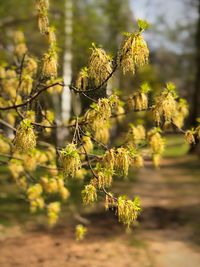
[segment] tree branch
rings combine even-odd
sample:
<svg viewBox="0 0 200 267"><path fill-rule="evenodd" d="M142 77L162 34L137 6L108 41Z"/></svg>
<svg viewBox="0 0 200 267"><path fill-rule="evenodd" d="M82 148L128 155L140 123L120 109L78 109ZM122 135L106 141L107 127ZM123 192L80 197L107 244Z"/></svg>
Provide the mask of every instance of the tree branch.
<svg viewBox="0 0 200 267"><path fill-rule="evenodd" d="M44 87L37 92L31 97L27 99L27 100L20 104L16 104L11 106L4 107L0 107L0 110L9 110L14 109L25 106L28 104L33 102L33 100L37 99L38 96L42 93L48 89L57 85L62 85L58 82L51 85L47 85L49 86Z"/></svg>

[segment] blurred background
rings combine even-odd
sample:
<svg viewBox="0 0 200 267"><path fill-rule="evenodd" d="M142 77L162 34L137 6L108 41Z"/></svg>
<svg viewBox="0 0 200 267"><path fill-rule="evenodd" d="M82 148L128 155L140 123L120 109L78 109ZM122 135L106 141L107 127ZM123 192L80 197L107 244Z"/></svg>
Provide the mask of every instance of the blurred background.
<svg viewBox="0 0 200 267"><path fill-rule="evenodd" d="M143 210L138 223L132 232L128 232L118 223L114 212L105 212L101 200L95 207L83 209L80 199L80 186L71 184L71 197L68 204L64 207L64 211L58 224L54 229L48 229L44 215L30 215L28 205L24 200L11 180L9 173L6 168L0 166L0 266L5 267L17 266L24 267L42 266L49 267L94 266L145 267L195 267L200 265L200 171L198 151L193 151L186 143L183 136L177 133L171 133L166 136L167 144L160 170L155 170L149 163L140 171L132 170L128 182L117 180L114 184L113 192L125 194L131 197L139 195L141 199ZM151 25L145 35L150 51L150 64L141 70L134 77L130 75L122 76L119 72L108 87L127 95L134 92L142 82L149 82L155 94L162 90L166 82L171 81L176 84L180 96L186 98L190 106L190 114L186 123L186 128L196 125L196 120L200 115L200 0L194 0L89 0L50 0L50 19L56 30L59 50L59 75L65 79L74 81L80 68L87 65L92 41L101 46L114 57L123 38L122 33L135 31L137 18L146 19ZM38 31L37 19L34 7L34 1L20 0L0 1L0 63L8 62L12 60L9 56L13 50L13 33L17 30L22 30L25 34L27 44L30 53L40 59L46 50L48 45ZM88 235L83 242L77 243L74 238L74 226L78 223L84 223L88 228ZM118 143L129 122L139 120L130 114L123 124L118 127L113 139L113 143ZM75 112L74 96L68 95L67 97L70 108L66 117ZM55 106L58 114L62 111L62 107ZM141 117L146 120L149 124L149 117Z"/></svg>

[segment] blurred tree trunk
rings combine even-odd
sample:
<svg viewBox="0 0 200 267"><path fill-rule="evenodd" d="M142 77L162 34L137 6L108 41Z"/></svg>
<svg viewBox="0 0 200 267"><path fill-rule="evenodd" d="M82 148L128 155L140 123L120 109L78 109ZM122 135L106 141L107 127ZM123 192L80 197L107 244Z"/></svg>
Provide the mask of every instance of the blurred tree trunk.
<svg viewBox="0 0 200 267"><path fill-rule="evenodd" d="M200 0L198 0L198 14L199 14L198 18L196 36L196 75L194 92L193 99L193 108L191 116L191 123L193 126L197 124L196 118L200 117Z"/></svg>
<svg viewBox="0 0 200 267"><path fill-rule="evenodd" d="M200 116L200 0L198 0L198 17L196 35L196 74L194 91L193 98L193 106L191 116L191 125L193 126L197 126L197 118L199 118ZM198 140L195 141L199 144L191 147L190 152L198 152L196 153L200 154L200 144Z"/></svg>

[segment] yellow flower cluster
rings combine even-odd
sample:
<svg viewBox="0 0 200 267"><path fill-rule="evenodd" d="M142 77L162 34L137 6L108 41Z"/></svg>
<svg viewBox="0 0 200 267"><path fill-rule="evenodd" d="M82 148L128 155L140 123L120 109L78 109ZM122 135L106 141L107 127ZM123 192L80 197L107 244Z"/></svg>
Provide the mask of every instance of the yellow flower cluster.
<svg viewBox="0 0 200 267"><path fill-rule="evenodd" d="M79 241L83 240L87 232L87 228L80 224L78 225L77 225L75 230L76 240Z"/></svg>
<svg viewBox="0 0 200 267"><path fill-rule="evenodd" d="M187 117L189 113L188 109L188 105L185 99L179 99L179 101L177 103L176 113L174 115L172 119L173 123L179 128L181 128L183 126L185 118Z"/></svg>
<svg viewBox="0 0 200 267"><path fill-rule="evenodd" d="M0 135L0 149L1 153L5 154L9 154L10 150L9 140L1 134Z"/></svg>
<svg viewBox="0 0 200 267"><path fill-rule="evenodd" d="M40 31L41 34L45 34L48 30L49 22L49 20L45 11L44 12L40 12L38 15L38 27Z"/></svg>
<svg viewBox="0 0 200 267"><path fill-rule="evenodd" d="M195 136L195 131L193 130L187 130L185 134L185 138L188 143L191 144L195 144L196 143L195 138L194 134Z"/></svg>
<svg viewBox="0 0 200 267"><path fill-rule="evenodd" d="M97 115L101 115L101 116L104 120L108 120L106 119L110 118L111 114L111 106L113 102L111 98L111 100L106 98L101 98L100 100L99 98L97 105L94 106L95 111L99 114Z"/></svg>
<svg viewBox="0 0 200 267"><path fill-rule="evenodd" d="M132 111L133 110L140 111L148 109L148 97L147 93L151 90L148 84L149 83L144 83L140 86L142 87L132 96L129 96L127 103L128 110Z"/></svg>
<svg viewBox="0 0 200 267"><path fill-rule="evenodd" d="M140 168L144 166L144 160L142 156L143 155L137 154L133 157L133 166L136 168Z"/></svg>
<svg viewBox="0 0 200 267"><path fill-rule="evenodd" d="M43 76L49 78L56 78L57 76L57 64L58 66L57 59L57 55L54 50L50 50L46 53L45 53L42 60L43 60L42 73Z"/></svg>
<svg viewBox="0 0 200 267"><path fill-rule="evenodd" d="M30 151L35 148L36 144L36 137L32 126L30 121L28 119L24 119L20 124L18 128L17 129L14 142L15 148L17 150L21 152L26 152Z"/></svg>
<svg viewBox="0 0 200 267"><path fill-rule="evenodd" d="M52 27L48 27L48 29L46 33L48 40L49 43L51 48L55 48L56 46L56 40L55 29Z"/></svg>
<svg viewBox="0 0 200 267"><path fill-rule="evenodd" d="M141 152L138 151L138 148L131 144L128 147L129 152L130 156L130 162L134 168L140 168L144 166L144 160L142 155Z"/></svg>
<svg viewBox="0 0 200 267"><path fill-rule="evenodd" d="M16 31L15 30L14 35L13 39L14 37L14 42L15 44L24 43L25 41L25 37L22 31Z"/></svg>
<svg viewBox="0 0 200 267"><path fill-rule="evenodd" d="M164 148L165 142L163 138L161 137L159 128L156 128L152 129L152 130L148 132L147 137L148 135L148 140L151 147L152 152L158 154L162 154L164 150Z"/></svg>
<svg viewBox="0 0 200 267"><path fill-rule="evenodd" d="M30 172L35 170L37 166L38 161L37 160L34 154L35 153L30 153L28 154L23 154L21 155L23 162L23 166L25 170Z"/></svg>
<svg viewBox="0 0 200 267"><path fill-rule="evenodd" d="M43 209L45 205L44 200L42 197L42 193L43 191L42 186L38 183L37 183L33 185L28 188L27 192L28 198L30 202L30 206L31 212L35 212L39 209Z"/></svg>
<svg viewBox="0 0 200 267"><path fill-rule="evenodd" d="M42 10L50 8L49 7L49 0L36 0L36 8L38 9L42 9Z"/></svg>
<svg viewBox="0 0 200 267"><path fill-rule="evenodd" d="M138 144L142 143L145 139L146 135L145 128L144 129L143 125L139 125L135 126L132 124L130 124L129 130L127 136L127 140L128 146L133 146L133 147Z"/></svg>
<svg viewBox="0 0 200 267"><path fill-rule="evenodd" d="M112 71L112 68L111 59L102 48L97 48L93 43L92 52L89 61L89 65L88 72L89 76L93 81L94 79L94 84L97 86L101 85L109 76Z"/></svg>
<svg viewBox="0 0 200 267"><path fill-rule="evenodd" d="M2 85L4 96L7 99L16 99L16 89L18 85L17 73L13 70L9 70L9 68L5 73L5 77L2 81L1 83ZM6 102L5 105L7 104Z"/></svg>
<svg viewBox="0 0 200 267"><path fill-rule="evenodd" d="M102 142L103 144L107 144L109 141L110 137L110 133L109 128L110 130L110 126L109 122L104 123L101 127L99 124L100 127L98 131L96 131L94 136L96 140Z"/></svg>
<svg viewBox="0 0 200 267"><path fill-rule="evenodd" d="M91 109L86 112L85 116L85 120L88 121L89 125L89 129L93 132L94 138L103 143L107 143L109 138L109 129L110 125L109 123L109 119L111 115L111 104L109 100L110 99L104 98L98 100L98 103L94 103L91 107Z"/></svg>
<svg viewBox="0 0 200 267"><path fill-rule="evenodd" d="M19 31L16 31L14 34L15 47L15 51L14 52L16 56L20 59L26 54L28 49L27 48L26 43L25 45L25 40L23 32Z"/></svg>
<svg viewBox="0 0 200 267"><path fill-rule="evenodd" d="M144 93L139 92L137 93L133 96L134 109L139 111L144 110L146 110L148 107L148 98L146 94Z"/></svg>
<svg viewBox="0 0 200 267"><path fill-rule="evenodd" d="M24 72L32 77L32 76L36 74L38 67L37 61L33 58L29 56L26 56L25 61L25 65Z"/></svg>
<svg viewBox="0 0 200 267"><path fill-rule="evenodd" d="M98 173L97 171L98 188L101 189L107 187L109 188L111 186L112 182L113 171L109 169L103 168L99 168Z"/></svg>
<svg viewBox="0 0 200 267"><path fill-rule="evenodd" d="M108 170L113 173L116 171L119 175L126 177L128 174L129 167L130 163L130 154L128 149L122 147L115 149L111 149L107 151L104 155L102 159L102 165Z"/></svg>
<svg viewBox="0 0 200 267"><path fill-rule="evenodd" d="M36 7L38 14L38 26L41 34L42 34L46 36L49 43L49 48L48 52L43 55L42 62L43 60L42 73L43 77L48 78L56 78L57 76L57 72L58 60L56 51L57 47L56 40L56 36L54 30L54 28L49 26L48 12L49 6L49 1L45 0L36 0Z"/></svg>
<svg viewBox="0 0 200 267"><path fill-rule="evenodd" d="M27 75L23 75L22 78L21 85L20 83L19 93L21 93L25 95L30 95L32 88L33 84L33 80L30 75L26 74Z"/></svg>
<svg viewBox="0 0 200 267"><path fill-rule="evenodd" d="M84 205L88 205L91 204L97 200L97 194L95 186L91 184L87 184L89 185L86 185L84 189L83 189L81 193L83 202Z"/></svg>
<svg viewBox="0 0 200 267"><path fill-rule="evenodd" d="M47 161L50 162L54 162L56 158L56 148L55 150L54 146L49 146L47 150L45 152L46 158L47 156Z"/></svg>
<svg viewBox="0 0 200 267"><path fill-rule="evenodd" d="M15 53L17 57L21 58L26 54L28 49L27 48L26 44L25 43L22 43L18 44L15 48Z"/></svg>
<svg viewBox="0 0 200 267"><path fill-rule="evenodd" d="M81 167L81 163L79 154L75 144L71 143L67 145L65 149L61 150L60 154L61 158L62 165L63 167L63 171L66 176L68 176L75 177L76 173Z"/></svg>
<svg viewBox="0 0 200 267"><path fill-rule="evenodd" d="M115 169L119 175L126 177L128 174L129 167L130 161L130 157L129 152L126 148L120 147L121 148L117 148L115 152Z"/></svg>
<svg viewBox="0 0 200 267"><path fill-rule="evenodd" d="M20 96L21 95L29 95L31 92L33 84L33 79L32 77L36 74L37 70L37 63L35 59L27 55L28 50L26 46L25 39L23 32L17 30L14 34L15 50L15 54L21 61L23 57L23 68L19 78L17 74L14 70L7 70L6 72L4 84L5 89L11 98L15 98L15 102Z"/></svg>
<svg viewBox="0 0 200 267"><path fill-rule="evenodd" d="M102 159L102 163L104 167L113 171L114 170L115 162L115 150L113 149L109 149L111 150L107 150Z"/></svg>
<svg viewBox="0 0 200 267"><path fill-rule="evenodd" d="M150 131L149 131L147 135L149 144L151 148L152 156L155 167L158 167L160 163L160 159L162 154L164 151L165 144L165 140L161 137L160 133L160 129L159 128L155 128Z"/></svg>
<svg viewBox="0 0 200 267"><path fill-rule="evenodd" d="M120 196L118 199L117 203L118 207L118 218L120 222L121 222L129 228L133 225L136 220L139 213L141 209L140 205L140 201L138 197L134 197L136 198L132 201L127 199L126 197Z"/></svg>
<svg viewBox="0 0 200 267"><path fill-rule="evenodd" d="M36 8L38 12L38 26L41 34L46 34L46 33L48 30L49 22L47 14L48 12L49 5L49 1L45 0L36 0Z"/></svg>
<svg viewBox="0 0 200 267"><path fill-rule="evenodd" d="M85 67L81 69L78 75L76 82L76 87L80 90L86 90L89 82L88 77L89 79L88 69L89 68Z"/></svg>
<svg viewBox="0 0 200 267"><path fill-rule="evenodd" d="M164 120L166 123L170 123L173 121L173 117L176 115L177 107L176 97L175 89L176 89L174 84L172 83L168 83L166 88L162 93L161 95L156 98L155 103L153 110L153 115L154 119L158 126L161 122L162 118L164 118Z"/></svg>
<svg viewBox="0 0 200 267"><path fill-rule="evenodd" d="M82 137L82 142L83 146L80 147L80 153L85 153L85 151L88 153L92 152L93 148L93 144L91 138L90 139L89 133L85 133L89 135L85 135ZM84 150L83 148L84 146Z"/></svg>
<svg viewBox="0 0 200 267"><path fill-rule="evenodd" d="M112 192L111 194L110 192L106 194L105 201L105 209L108 210L109 208L113 209L111 208L115 207L115 202L116 202L114 198L113 197Z"/></svg>
<svg viewBox="0 0 200 267"><path fill-rule="evenodd" d="M136 69L141 67L148 63L149 53L149 51L146 43L141 34L142 33L134 33L130 34L127 34L127 37L121 49L119 59L122 70L124 74L129 71L133 73L134 74Z"/></svg>
<svg viewBox="0 0 200 267"><path fill-rule="evenodd" d="M76 179L81 181L84 180L84 179L88 172L85 168L82 168L78 170L75 177Z"/></svg>
<svg viewBox="0 0 200 267"><path fill-rule="evenodd" d="M58 220L60 211L61 210L60 206L60 202L53 202L49 204L48 203L47 210L48 222L50 226L52 226L56 224Z"/></svg>
<svg viewBox="0 0 200 267"><path fill-rule="evenodd" d="M41 178L41 183L45 192L50 193L48 194L58 193L61 197L64 200L68 199L70 195L69 190L65 187L63 179L59 177L55 178L49 178L46 176L42 177Z"/></svg>
<svg viewBox="0 0 200 267"><path fill-rule="evenodd" d="M22 167L22 162L18 160L14 159L10 160L10 161L8 165L9 171L10 169L11 174L16 181L17 181L17 180L20 176L21 175L23 174L24 170L23 165Z"/></svg>

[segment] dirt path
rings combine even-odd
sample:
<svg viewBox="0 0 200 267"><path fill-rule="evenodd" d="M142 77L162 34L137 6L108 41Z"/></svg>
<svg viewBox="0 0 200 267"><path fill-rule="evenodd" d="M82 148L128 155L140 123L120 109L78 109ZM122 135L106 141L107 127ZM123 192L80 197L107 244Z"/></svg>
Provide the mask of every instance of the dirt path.
<svg viewBox="0 0 200 267"><path fill-rule="evenodd" d="M0 267L116 267L200 267L200 246L197 245L200 240L200 184L198 163L195 159L189 162L187 158L175 161L166 160L160 170L156 171L150 167L146 168L140 172L136 183L117 183L115 189L126 192L131 196L138 194L142 201L143 211L139 226L131 233L125 234L122 226L118 224L115 215L101 210L89 216L91 222L87 239L81 243L74 242L74 236L71 226L66 227L65 223L58 227L53 232L36 227L24 231L22 227L15 227L7 229L0 229Z"/></svg>
<svg viewBox="0 0 200 267"><path fill-rule="evenodd" d="M156 267L196 267L200 266L200 248L197 244L200 240L200 231L198 230L200 225L200 177L199 162L191 160L190 158L183 158L175 161L171 160L166 160L163 164L162 169L156 172L151 169L144 169L139 176L139 182L133 191L141 197L142 204L144 208L144 217L143 228L140 233L140 234L146 242L148 253L151 257L152 265ZM147 221L152 218L151 222Z"/></svg>

